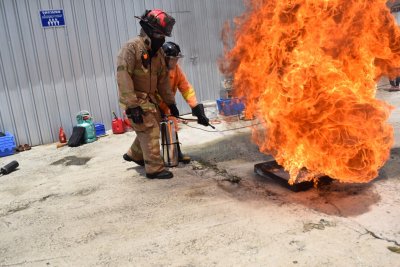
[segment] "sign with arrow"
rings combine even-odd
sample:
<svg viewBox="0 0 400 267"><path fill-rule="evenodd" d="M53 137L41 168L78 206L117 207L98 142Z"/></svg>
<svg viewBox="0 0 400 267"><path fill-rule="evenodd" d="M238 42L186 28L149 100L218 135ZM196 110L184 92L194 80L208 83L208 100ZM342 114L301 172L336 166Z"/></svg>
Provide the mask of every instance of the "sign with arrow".
<svg viewBox="0 0 400 267"><path fill-rule="evenodd" d="M63 10L41 10L40 13L41 20L42 26L43 28L56 27L61 27L65 26L65 22Z"/></svg>

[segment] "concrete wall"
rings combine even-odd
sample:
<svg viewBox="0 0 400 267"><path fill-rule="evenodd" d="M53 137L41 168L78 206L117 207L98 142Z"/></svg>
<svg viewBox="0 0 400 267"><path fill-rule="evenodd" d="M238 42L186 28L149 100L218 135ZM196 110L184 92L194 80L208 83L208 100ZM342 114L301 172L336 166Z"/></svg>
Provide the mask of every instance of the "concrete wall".
<svg viewBox="0 0 400 267"><path fill-rule="evenodd" d="M181 63L189 79L193 83L200 101L213 100L219 97L220 85L222 78L218 71L216 61L223 51L220 36L223 23L228 19L240 14L245 9L241 0L64 0L0 0L0 131L10 131L15 135L18 143L36 145L58 141L58 130L60 126L64 127L69 137L76 122L75 115L81 110L89 110L97 121L104 123L109 130L111 123L111 111L115 110L120 115L115 77L115 58L121 44L138 33L140 27L133 15L141 15L145 9L160 8L172 14L177 20L171 40L180 44L185 56ZM64 12L66 27L42 28L39 10L62 9ZM190 108L180 98L178 102L181 112L188 112Z"/></svg>

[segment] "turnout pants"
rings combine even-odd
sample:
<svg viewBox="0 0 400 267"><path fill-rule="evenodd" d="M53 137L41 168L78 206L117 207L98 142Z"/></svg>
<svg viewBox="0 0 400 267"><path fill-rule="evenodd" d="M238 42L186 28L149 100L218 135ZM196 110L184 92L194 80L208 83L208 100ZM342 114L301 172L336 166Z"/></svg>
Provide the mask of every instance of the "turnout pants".
<svg viewBox="0 0 400 267"><path fill-rule="evenodd" d="M151 174L162 171L165 169L163 161L160 154L160 142L159 144L160 136L160 115L158 111L154 112L145 112L143 124L136 124L131 121L133 128L135 131L137 136L136 137L128 152L134 160L144 160L145 164L145 169L147 174Z"/></svg>

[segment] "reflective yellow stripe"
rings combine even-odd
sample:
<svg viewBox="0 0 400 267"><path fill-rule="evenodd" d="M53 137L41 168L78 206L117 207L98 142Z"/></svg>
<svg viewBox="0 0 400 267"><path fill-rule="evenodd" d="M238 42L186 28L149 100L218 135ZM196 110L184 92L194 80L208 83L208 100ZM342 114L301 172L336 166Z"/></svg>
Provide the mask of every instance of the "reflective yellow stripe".
<svg viewBox="0 0 400 267"><path fill-rule="evenodd" d="M131 148L132 152L136 154L137 156L137 154L141 155L142 153L142 152L141 148L139 148L135 145L133 146L131 146ZM134 123L132 122L134 121L130 120L131 123Z"/></svg>
<svg viewBox="0 0 400 267"><path fill-rule="evenodd" d="M127 71L128 70L126 66L121 65L117 67L117 72L121 71L125 71L126 70Z"/></svg>
<svg viewBox="0 0 400 267"><path fill-rule="evenodd" d="M128 68L127 66L121 65L117 67L117 72L121 72L125 71L128 72L129 75L132 75L132 73Z"/></svg>
<svg viewBox="0 0 400 267"><path fill-rule="evenodd" d="M188 90L182 93L183 98L187 101L196 96L195 93L194 89L191 86Z"/></svg>
<svg viewBox="0 0 400 267"><path fill-rule="evenodd" d="M138 75L143 76L147 74L147 72L146 72L141 69L135 69L133 73L134 75Z"/></svg>
<svg viewBox="0 0 400 267"><path fill-rule="evenodd" d="M155 111L157 110L155 105L153 103L147 102L140 105L140 106L143 110L143 111L147 112L148 111Z"/></svg>

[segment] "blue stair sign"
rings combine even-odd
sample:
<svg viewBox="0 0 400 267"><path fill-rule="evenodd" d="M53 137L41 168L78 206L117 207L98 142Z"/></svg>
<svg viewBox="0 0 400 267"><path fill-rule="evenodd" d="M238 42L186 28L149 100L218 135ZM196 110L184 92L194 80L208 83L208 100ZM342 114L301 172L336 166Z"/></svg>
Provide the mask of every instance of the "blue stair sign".
<svg viewBox="0 0 400 267"><path fill-rule="evenodd" d="M65 26L65 23L63 10L41 10L40 13L42 27L46 28L51 27L58 27Z"/></svg>

